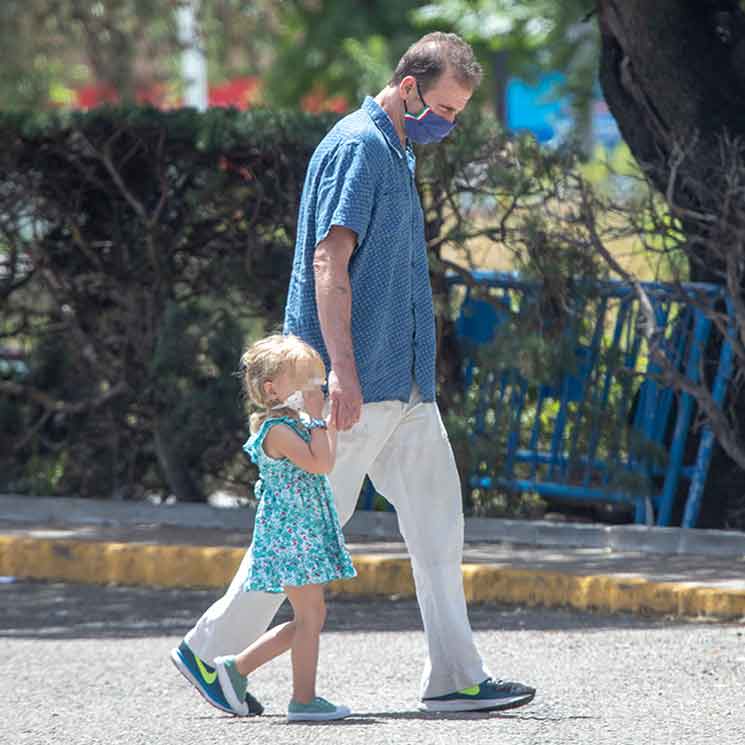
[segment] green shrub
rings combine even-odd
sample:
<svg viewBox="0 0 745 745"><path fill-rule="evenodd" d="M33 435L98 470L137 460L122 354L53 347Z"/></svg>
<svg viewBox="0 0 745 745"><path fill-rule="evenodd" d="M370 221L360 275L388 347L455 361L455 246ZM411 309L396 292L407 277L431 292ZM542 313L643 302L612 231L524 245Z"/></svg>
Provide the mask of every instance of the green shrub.
<svg viewBox="0 0 745 745"><path fill-rule="evenodd" d="M148 490L198 501L211 488L238 478L244 490L248 466L239 449L246 432L239 382L234 373L245 338L280 325L291 264L297 208L306 167L312 150L331 124L331 119L291 113L181 110L166 113L146 108L103 109L85 114L0 114L0 137L5 145L0 156L0 332L25 354L31 372L24 381L0 380L3 446L0 457L0 488L96 496L138 497Z"/></svg>

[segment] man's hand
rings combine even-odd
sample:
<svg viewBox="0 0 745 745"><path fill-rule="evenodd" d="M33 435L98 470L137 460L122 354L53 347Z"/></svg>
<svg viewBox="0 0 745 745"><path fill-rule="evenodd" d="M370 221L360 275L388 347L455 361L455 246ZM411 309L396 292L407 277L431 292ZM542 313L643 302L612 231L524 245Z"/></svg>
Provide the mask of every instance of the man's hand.
<svg viewBox="0 0 745 745"><path fill-rule="evenodd" d="M358 379L356 373L338 374L333 368L329 375L328 387L331 404L330 418L340 432L349 429L360 420L363 399Z"/></svg>

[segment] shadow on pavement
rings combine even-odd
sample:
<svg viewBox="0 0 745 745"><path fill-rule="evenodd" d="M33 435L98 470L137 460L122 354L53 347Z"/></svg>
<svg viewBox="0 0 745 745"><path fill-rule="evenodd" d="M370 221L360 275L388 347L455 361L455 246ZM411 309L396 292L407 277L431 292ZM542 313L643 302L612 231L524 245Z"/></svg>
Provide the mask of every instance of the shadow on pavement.
<svg viewBox="0 0 745 745"><path fill-rule="evenodd" d="M380 724L385 720L400 721L412 720L427 721L469 721L510 719L520 721L562 722L569 721L601 719L597 717L582 715L545 715L529 713L534 707L524 709L525 713L505 712L472 712L438 713L407 710L403 711L393 711L371 712L365 711L353 712L351 716L343 720L320 722L287 722L285 714L263 714L262 716L248 718L227 716L202 716L198 719L218 719L237 726L247 726L265 724L270 721L272 725L281 725L323 727Z"/></svg>
<svg viewBox="0 0 745 745"><path fill-rule="evenodd" d="M139 638L183 635L222 592L213 590L158 589L137 587L103 586L23 581L0 586L0 637L64 639L85 638ZM556 631L583 629L589 632L612 628L637 629L641 630L686 623L669 619L654 619L626 614L606 615L558 609L527 608L484 604L471 606L468 611L474 631L493 630L503 632L533 630ZM329 632L377 631L382 632L418 631L423 628L416 600L379 597L372 599L332 598L328 599L328 617L325 630ZM279 622L291 619L289 604L285 603L275 619Z"/></svg>
<svg viewBox="0 0 745 745"><path fill-rule="evenodd" d="M544 716L532 714L516 714L512 712L471 712L449 713L433 713L413 711L405 711L401 712L361 712L345 721L351 721L357 716L364 718L368 717L378 719L438 721L436 720L451 721L467 721L491 719L504 719L560 722L565 721L595 719L599 717L577 715L557 716Z"/></svg>

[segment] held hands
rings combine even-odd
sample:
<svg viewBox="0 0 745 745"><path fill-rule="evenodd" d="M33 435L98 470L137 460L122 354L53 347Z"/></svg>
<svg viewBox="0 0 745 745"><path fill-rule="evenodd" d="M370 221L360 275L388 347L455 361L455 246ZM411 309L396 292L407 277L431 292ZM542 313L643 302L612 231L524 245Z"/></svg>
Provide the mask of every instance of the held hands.
<svg viewBox="0 0 745 745"><path fill-rule="evenodd" d="M330 414L327 421L330 427L334 427L341 431L348 430L359 421L361 414L361 409L363 401L360 386L356 373L339 374L334 370L330 371L328 384L331 407Z"/></svg>
<svg viewBox="0 0 745 745"><path fill-rule="evenodd" d="M329 415L325 418L329 429L344 431L349 429L360 420L363 401L358 379L355 373L345 374L339 374L332 369L328 380L330 407ZM321 387L315 387L303 389L303 397L306 411L312 418L323 418L323 413L325 401Z"/></svg>

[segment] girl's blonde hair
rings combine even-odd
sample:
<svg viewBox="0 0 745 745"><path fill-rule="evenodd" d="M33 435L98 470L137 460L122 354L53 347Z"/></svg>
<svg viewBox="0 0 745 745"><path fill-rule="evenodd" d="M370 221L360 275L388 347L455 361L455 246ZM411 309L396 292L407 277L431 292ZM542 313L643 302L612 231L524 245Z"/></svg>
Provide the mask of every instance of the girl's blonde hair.
<svg viewBox="0 0 745 745"><path fill-rule="evenodd" d="M250 432L255 433L269 416L289 416L299 419L297 412L291 408L271 409L277 402L270 399L264 389L264 384L275 379L279 375L288 371L296 389L302 389L313 377L325 380L326 374L325 366L319 353L297 336L275 334L254 343L241 355L241 374L245 391L252 408L258 409L250 414Z"/></svg>

